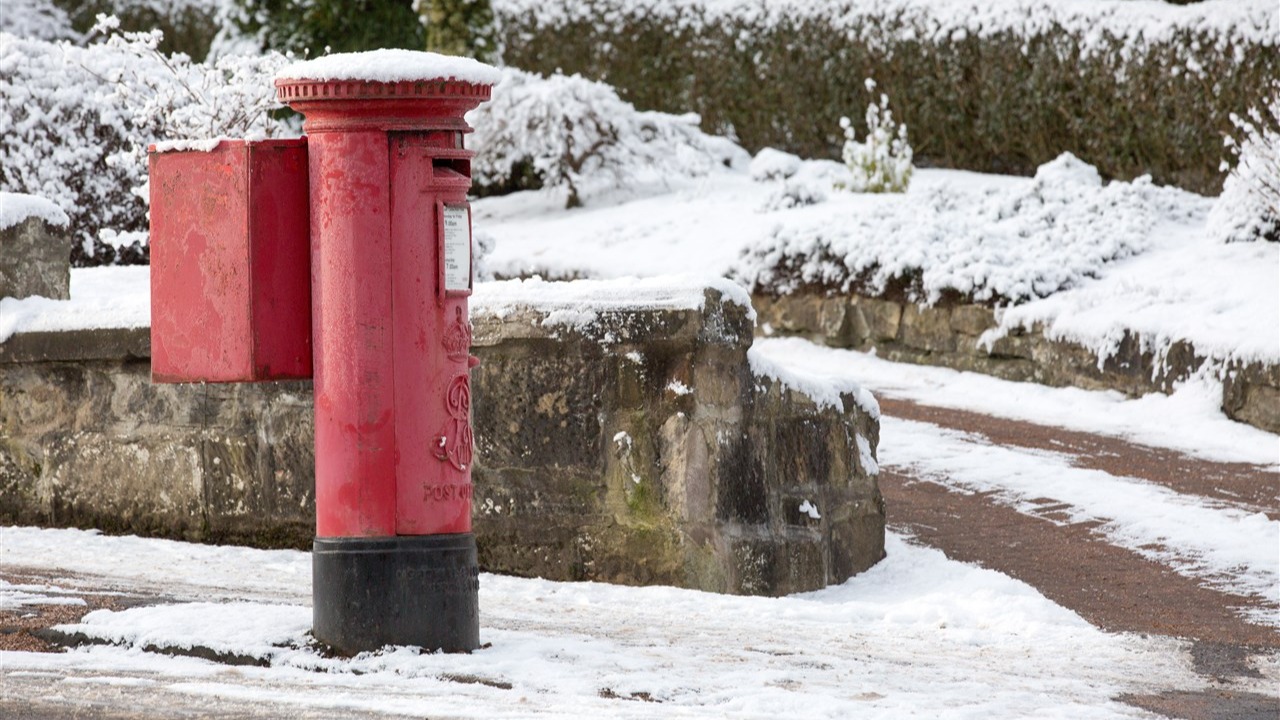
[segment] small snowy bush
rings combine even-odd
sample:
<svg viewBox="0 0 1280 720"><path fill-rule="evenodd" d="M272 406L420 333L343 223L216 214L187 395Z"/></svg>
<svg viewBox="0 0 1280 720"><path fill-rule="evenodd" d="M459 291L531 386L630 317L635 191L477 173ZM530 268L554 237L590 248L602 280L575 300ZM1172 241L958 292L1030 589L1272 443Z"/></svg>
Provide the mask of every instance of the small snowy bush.
<svg viewBox="0 0 1280 720"><path fill-rule="evenodd" d="M749 173L754 181L763 182L786 179L796 174L803 165L800 156L767 147L760 150L751 161L749 167Z"/></svg>
<svg viewBox="0 0 1280 720"><path fill-rule="evenodd" d="M853 175L847 188L855 192L881 193L886 192L906 192L912 173L912 149L908 141L906 125L895 122L888 104L888 96L882 93L877 102L869 103L865 115L867 133L865 142L858 142L852 122L846 117L841 118L840 123L845 135L842 157ZM868 77L865 81L866 90L874 99L876 82Z"/></svg>
<svg viewBox="0 0 1280 720"><path fill-rule="evenodd" d="M556 188L566 193L566 207L579 206L587 192L678 178L700 177L727 166L746 163L746 152L726 139L705 135L697 128L697 117L638 111L607 85L575 76L554 75L547 77L508 68L493 99L467 115L476 131L472 144L478 151L471 171L479 193L486 194L536 187Z"/></svg>
<svg viewBox="0 0 1280 720"><path fill-rule="evenodd" d="M953 184L919 196L889 196L881 199L869 210L835 227L825 221L786 224L745 253L733 271L733 277L753 291L784 295L806 288L831 293L857 292L875 296L896 291L917 302L936 303L946 295L994 304L1014 304L1049 295L1098 275L1106 264L1138 253L1150 246L1152 228L1165 220L1184 222L1203 217L1209 207L1205 198L1172 188L1155 186L1149 178L1103 184L1097 169L1067 153L1039 168L1034 179L980 193Z"/></svg>
<svg viewBox="0 0 1280 720"><path fill-rule="evenodd" d="M119 33L114 18L104 17L95 31L102 40L83 47L67 42L53 43L0 34L0 190L34 194L50 199L70 215L75 265L146 262L146 250L136 233L146 230L146 147L150 142L222 136L271 136L290 130L266 114L275 104L272 77L286 59L274 53L251 57L227 56L209 64L193 63L184 55L165 55L157 50L160 33Z"/></svg>
<svg viewBox="0 0 1280 720"><path fill-rule="evenodd" d="M1216 238L1225 242L1258 241L1280 242L1280 81L1272 85L1271 97L1262 108L1253 107L1247 118L1231 117L1242 139L1227 137L1227 145L1238 158L1238 163L1225 180L1223 191L1209 215L1209 227Z"/></svg>
<svg viewBox="0 0 1280 720"><path fill-rule="evenodd" d="M0 32L6 33L16 36L48 41L79 39L79 34L73 29L71 19L63 9L55 5L49 0L4 0L3 10L0 14Z"/></svg>
<svg viewBox="0 0 1280 720"><path fill-rule="evenodd" d="M767 198L760 209L761 213L792 209L818 204L827 201L827 194L823 186L813 183L800 180L787 180Z"/></svg>

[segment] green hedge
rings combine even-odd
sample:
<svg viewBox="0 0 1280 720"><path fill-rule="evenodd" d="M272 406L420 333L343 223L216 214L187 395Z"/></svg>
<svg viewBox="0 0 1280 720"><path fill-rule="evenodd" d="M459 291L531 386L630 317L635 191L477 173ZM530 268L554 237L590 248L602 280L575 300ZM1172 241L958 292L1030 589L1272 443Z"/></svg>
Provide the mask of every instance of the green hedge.
<svg viewBox="0 0 1280 720"><path fill-rule="evenodd" d="M964 10L925 0L890 0L797 4L767 0L744 0L737 8L709 0L493 0L507 64L543 73L560 69L610 83L639 108L701 113L705 130L734 136L752 152L768 145L810 157L839 157L841 116L861 118L867 100L862 81L871 76L890 97L896 115L909 126L918 164L1027 175L1066 150L1097 166L1106 177L1128 179L1148 173L1157 182L1215 195L1222 186L1223 135L1231 130L1229 114L1259 104L1269 79L1280 76L1280 53L1273 30L1275 11L1244 0L1245 11L1219 2L1185 8L1155 9L1136 20L1109 3L1096 23L1080 15L1082 4L1066 10L1028 0L1023 17L966 18Z"/></svg>

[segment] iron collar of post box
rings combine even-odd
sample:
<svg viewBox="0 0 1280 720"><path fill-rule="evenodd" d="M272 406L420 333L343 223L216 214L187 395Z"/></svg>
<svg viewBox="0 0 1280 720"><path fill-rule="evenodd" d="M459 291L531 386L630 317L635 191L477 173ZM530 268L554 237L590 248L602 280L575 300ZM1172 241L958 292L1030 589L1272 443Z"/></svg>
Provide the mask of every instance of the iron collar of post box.
<svg viewBox="0 0 1280 720"><path fill-rule="evenodd" d="M491 98L492 85L471 83L451 80L428 80L389 82L357 80L330 80L280 79L275 82L278 100L305 114L304 129L307 133L332 131L425 129L423 120L432 129L471 131L462 115Z"/></svg>

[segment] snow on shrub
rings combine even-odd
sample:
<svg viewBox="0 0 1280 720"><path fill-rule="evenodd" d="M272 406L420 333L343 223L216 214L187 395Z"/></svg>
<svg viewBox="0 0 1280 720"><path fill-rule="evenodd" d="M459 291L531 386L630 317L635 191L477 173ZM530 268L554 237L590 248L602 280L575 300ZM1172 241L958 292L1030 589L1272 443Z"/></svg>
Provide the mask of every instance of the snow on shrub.
<svg viewBox="0 0 1280 720"><path fill-rule="evenodd" d="M49 0L4 0L3 12L0 12L0 33L6 33L16 36L49 41L78 39L78 33L73 29L71 19L63 9L55 5Z"/></svg>
<svg viewBox="0 0 1280 720"><path fill-rule="evenodd" d="M287 59L275 53L251 57L227 55L210 64L193 63L183 54L169 56L157 51L160 33L118 33L114 18L104 16L95 31L103 40L83 47L0 34L0 190L34 194L50 199L71 217L73 263L83 265L146 261L146 250L138 234L146 229L146 146L153 141L225 136L270 136L289 131L289 127L268 117L267 110L275 106L272 75Z"/></svg>
<svg viewBox="0 0 1280 720"><path fill-rule="evenodd" d="M1215 238L1225 242L1259 241L1280 242L1280 81L1273 84L1269 99L1262 108L1252 107L1247 118L1231 117L1242 138L1227 137L1227 145L1238 158L1238 163L1226 179L1223 189L1209 216L1209 227Z"/></svg>
<svg viewBox="0 0 1280 720"><path fill-rule="evenodd" d="M760 209L761 213L798 208L817 204L827 201L826 186L803 180L787 180L767 198Z"/></svg>
<svg viewBox="0 0 1280 720"><path fill-rule="evenodd" d="M620 99L613 87L576 76L553 75L548 77L507 68L494 99L468 114L468 121L476 128L472 144L478 151L471 171L479 193L490 193L532 187L556 188L565 191L567 207L580 205L585 193L677 178L700 177L725 167L732 167L748 162L745 151L725 139L701 133L696 116L637 111L634 106Z"/></svg>
<svg viewBox="0 0 1280 720"><path fill-rule="evenodd" d="M864 81L867 92L873 96L873 102L869 103L865 115L867 130L865 142L858 142L853 124L847 117L841 117L840 124L846 136L841 156L853 175L847 188L854 192L880 193L885 192L906 192L912 173L912 149L908 141L906 125L895 122L888 104L888 97L881 92L878 102L874 102L876 82L869 78Z"/></svg>
<svg viewBox="0 0 1280 720"><path fill-rule="evenodd" d="M1046 296L1097 275L1104 264L1136 254L1149 246L1151 229L1161 222L1201 218L1209 205L1204 198L1172 188L1155 186L1148 178L1103 185L1097 170L1067 153L1039 168L1033 181L979 193L950 185L925 193L880 198L873 211L853 216L844 224L787 224L744 253L731 275L755 292L788 294L806 287L832 293L858 292L877 295L899 290L913 301L935 303L947 293L980 302L1008 304Z"/></svg>
<svg viewBox="0 0 1280 720"><path fill-rule="evenodd" d="M760 150L751 161L748 168L752 179L758 182L763 182L786 179L796 174L802 166L802 161L799 156L772 148L767 147Z"/></svg>

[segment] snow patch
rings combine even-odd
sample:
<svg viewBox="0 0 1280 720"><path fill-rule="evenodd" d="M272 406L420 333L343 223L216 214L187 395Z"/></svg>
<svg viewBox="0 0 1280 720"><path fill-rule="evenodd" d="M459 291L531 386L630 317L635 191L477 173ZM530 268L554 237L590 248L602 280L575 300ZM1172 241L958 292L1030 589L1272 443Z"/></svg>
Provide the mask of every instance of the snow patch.
<svg viewBox="0 0 1280 720"><path fill-rule="evenodd" d="M859 409L876 419L880 417L880 407L872 394L845 372L826 372L800 367L788 360L785 352L760 352L761 341L757 340L747 353L748 359L752 372L757 376L775 380L785 387L809 397L819 408L828 407L843 411L843 395L851 395Z"/></svg>
<svg viewBox="0 0 1280 720"><path fill-rule="evenodd" d="M22 193L0 192L0 230L5 230L21 223L30 218L37 218L53 226L66 227L70 221L67 214L52 202L42 197Z"/></svg>
<svg viewBox="0 0 1280 720"><path fill-rule="evenodd" d="M709 289L720 293L723 301L748 309L750 317L754 318L750 297L742 287L722 277L677 275L647 278L622 278L610 280L581 280L565 282L544 281L540 278L520 279L477 284L470 301L474 310L504 317L523 307L549 312L543 324L584 328L597 320L600 313L609 312L649 310L703 310Z"/></svg>
<svg viewBox="0 0 1280 720"><path fill-rule="evenodd" d="M19 332L44 332L92 329L149 327L150 323L150 266L124 266L117 267L72 268L70 272L70 300L56 300L35 296L20 299L0 298L0 344Z"/></svg>
<svg viewBox="0 0 1280 720"><path fill-rule="evenodd" d="M797 173L803 164L799 156L772 148L767 147L760 150L750 162L748 170L752 179L760 182L782 180L791 177Z"/></svg>
<svg viewBox="0 0 1280 720"><path fill-rule="evenodd" d="M213 152L225 140L235 140L234 138L216 137L217 138L172 140L156 142L149 147L149 151L155 153L184 152Z"/></svg>
<svg viewBox="0 0 1280 720"><path fill-rule="evenodd" d="M280 69L275 75L276 81L301 80L329 81L340 80L395 82L437 80L452 80L480 85L496 85L502 80L501 70L470 58L442 55L437 53L399 49L379 49L365 52L333 54L290 64Z"/></svg>
<svg viewBox="0 0 1280 720"><path fill-rule="evenodd" d="M754 716L890 719L911 715L946 718L981 717L1002 720L1034 716L1085 719L1139 716L1114 696L1203 687L1178 641L1103 633L1019 581L910 544L891 531L886 538L887 559L838 587L783 598L741 597L669 588L558 582L483 574L480 579L481 650L465 655L446 655L398 646L346 658L322 656L309 642L310 559L308 553L205 546L84 533L5 527L2 553L28 566L89 573L112 582L163 589L165 595L189 602L90 613L81 623L60 628L120 645L83 647L64 653L9 653L5 673L56 673L64 677L111 676L158 681L147 693L177 693L305 708L418 716L515 717L538 716L652 718L655 706L601 696L646 697L663 702L661 715L694 718ZM205 647L264 661L265 667L235 666L141 651L147 644L172 648ZM252 603L243 599L269 589L261 582L274 574L279 589ZM239 598L230 603L211 602L211 597Z"/></svg>

